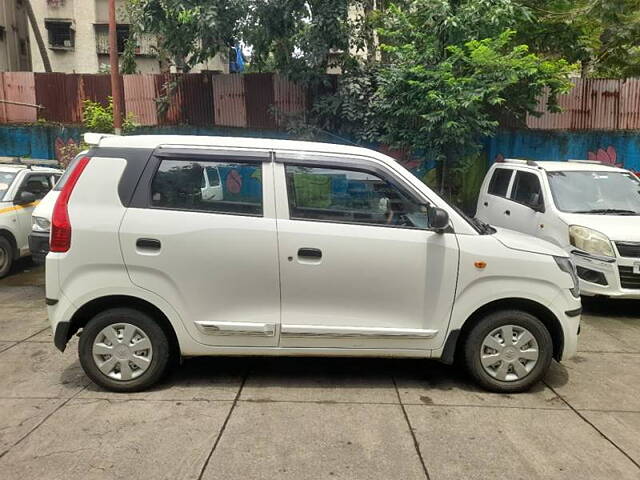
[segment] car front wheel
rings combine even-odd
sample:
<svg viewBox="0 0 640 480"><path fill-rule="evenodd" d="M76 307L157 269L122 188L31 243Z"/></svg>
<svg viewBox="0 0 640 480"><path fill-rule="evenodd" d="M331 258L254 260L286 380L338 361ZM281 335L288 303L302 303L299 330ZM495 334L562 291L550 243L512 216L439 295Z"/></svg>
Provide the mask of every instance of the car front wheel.
<svg viewBox="0 0 640 480"><path fill-rule="evenodd" d="M506 310L491 313L477 323L468 334L464 348L465 363L469 372L479 384L490 391L508 393L525 391L541 380L548 369L552 359L553 347L551 336L545 325L536 317L524 311Z"/></svg>
<svg viewBox="0 0 640 480"><path fill-rule="evenodd" d="M12 266L13 260L13 250L12 246L8 240L4 236L0 236L0 278L2 278L9 274Z"/></svg>
<svg viewBox="0 0 640 480"><path fill-rule="evenodd" d="M148 315L136 310L125 308L115 308L100 313L91 319L83 329L79 343L79 354L80 362L87 376L95 383L109 390L119 392L131 392L144 390L157 382L167 370L170 352L168 339L162 328Z"/></svg>

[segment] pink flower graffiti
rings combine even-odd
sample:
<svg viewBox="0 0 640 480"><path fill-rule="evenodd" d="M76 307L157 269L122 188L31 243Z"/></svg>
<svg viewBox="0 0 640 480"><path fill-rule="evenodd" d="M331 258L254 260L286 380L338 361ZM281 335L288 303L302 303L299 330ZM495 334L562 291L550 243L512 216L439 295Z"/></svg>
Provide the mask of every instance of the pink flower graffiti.
<svg viewBox="0 0 640 480"><path fill-rule="evenodd" d="M589 151L588 154L588 160L597 161L615 166L620 166L617 162L617 153L615 147L609 146L606 150L602 148L598 148L595 152Z"/></svg>

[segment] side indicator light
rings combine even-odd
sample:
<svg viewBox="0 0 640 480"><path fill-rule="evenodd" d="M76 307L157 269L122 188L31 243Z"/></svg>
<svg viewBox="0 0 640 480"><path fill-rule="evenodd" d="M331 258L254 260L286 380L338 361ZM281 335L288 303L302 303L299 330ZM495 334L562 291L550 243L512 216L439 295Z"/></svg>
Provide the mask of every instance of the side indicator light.
<svg viewBox="0 0 640 480"><path fill-rule="evenodd" d="M476 261L475 263L474 261L474 266L479 269L484 269L487 265L487 263L483 261Z"/></svg>

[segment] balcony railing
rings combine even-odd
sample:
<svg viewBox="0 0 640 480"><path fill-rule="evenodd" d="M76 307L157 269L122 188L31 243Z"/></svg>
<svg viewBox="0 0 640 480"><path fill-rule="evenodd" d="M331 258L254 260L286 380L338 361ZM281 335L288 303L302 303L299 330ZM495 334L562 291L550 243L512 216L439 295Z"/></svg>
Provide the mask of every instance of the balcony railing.
<svg viewBox="0 0 640 480"><path fill-rule="evenodd" d="M135 54L139 56L157 56L157 41L152 35L136 35L136 43ZM109 55L109 45L108 28L100 29L96 29L96 48L97 54ZM125 42L118 31L119 38L118 41L118 53L122 55Z"/></svg>

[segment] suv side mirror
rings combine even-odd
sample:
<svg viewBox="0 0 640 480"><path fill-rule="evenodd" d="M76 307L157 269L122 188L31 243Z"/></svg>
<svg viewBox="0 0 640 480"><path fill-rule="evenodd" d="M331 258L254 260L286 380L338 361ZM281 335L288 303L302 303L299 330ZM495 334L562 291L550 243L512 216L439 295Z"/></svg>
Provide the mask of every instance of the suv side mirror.
<svg viewBox="0 0 640 480"><path fill-rule="evenodd" d="M443 233L444 229L448 227L449 223L449 216L447 211L443 209L436 207L431 207L428 211L428 220L430 229L431 229L439 233Z"/></svg>
<svg viewBox="0 0 640 480"><path fill-rule="evenodd" d="M528 206L537 212L544 213L545 210L543 201L540 193L533 193L531 196L530 201L528 204Z"/></svg>
<svg viewBox="0 0 640 480"><path fill-rule="evenodd" d="M36 201L37 200L36 196L32 192L26 191L22 191L19 195L14 201L14 204L21 205L28 204Z"/></svg>

